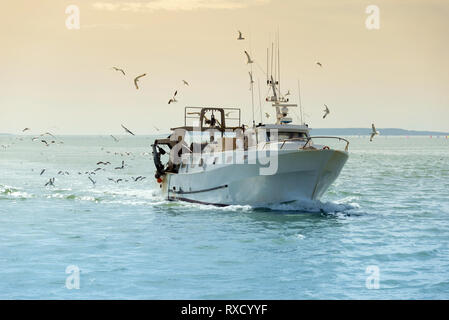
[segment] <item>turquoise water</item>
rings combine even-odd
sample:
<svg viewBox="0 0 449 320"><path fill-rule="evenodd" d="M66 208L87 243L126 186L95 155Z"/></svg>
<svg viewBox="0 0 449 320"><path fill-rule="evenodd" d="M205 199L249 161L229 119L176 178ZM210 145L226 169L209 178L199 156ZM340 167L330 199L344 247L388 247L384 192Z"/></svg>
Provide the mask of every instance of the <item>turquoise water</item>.
<svg viewBox="0 0 449 320"><path fill-rule="evenodd" d="M159 194L149 147L154 137L120 137L118 144L109 137L60 137L48 147L39 141L31 142L30 137L0 136L0 299L234 299L449 299L449 140L445 138L376 137L372 144L367 137L350 137L350 157L339 178L320 201L276 206L264 210L242 206L222 208L165 201ZM79 290L66 288L66 268L72 264L80 269ZM379 269L379 289L369 289L366 270L370 265ZM91 175L96 186L84 174L99 167L106 168ZM51 177L55 177L54 187L43 186ZM126 164L124 170L115 170L123 160ZM95 165L98 161L111 162L108 166ZM145 180L133 181L136 176L146 176ZM124 179L117 183L107 179Z"/></svg>

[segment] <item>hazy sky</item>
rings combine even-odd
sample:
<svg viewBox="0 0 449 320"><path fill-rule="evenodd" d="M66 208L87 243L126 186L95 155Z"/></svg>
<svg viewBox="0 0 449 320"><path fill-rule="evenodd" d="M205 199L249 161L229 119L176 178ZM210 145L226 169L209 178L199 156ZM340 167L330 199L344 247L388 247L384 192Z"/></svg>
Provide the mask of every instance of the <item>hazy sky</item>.
<svg viewBox="0 0 449 320"><path fill-rule="evenodd" d="M260 78L262 97L267 91L265 76L258 67L266 68L266 51L279 27L280 32L282 91L291 90L291 101L297 101L297 78L301 79L303 104L311 127L369 127L373 121L379 128L392 127L449 131L449 2L445 0L240 0L121 0L16 0L0 2L1 69L0 74L0 132L16 133L29 126L35 133L48 130L58 133L74 133L105 134L121 132L122 123L139 134L154 133L154 125L166 131L171 127L183 124L184 106L212 105L242 108L245 124L251 120L251 97L249 89L248 67L243 51L248 50L259 65L253 65L256 81ZM67 30L65 8L72 3L80 8L81 30ZM377 5L380 9L380 30L368 30L365 25L367 5ZM140 81L141 91L135 89L131 78L145 72L149 75ZM168 105L168 100L177 88L179 103ZM327 104L332 112L326 119L322 119L323 104ZM127 73L126 78L112 70L112 66L123 67ZM237 30L242 30L247 41L236 41ZM264 103L263 112L273 112L273 107ZM182 78L190 82L190 87L182 85ZM258 108L257 86L254 99ZM315 61L322 62L323 68L316 66Z"/></svg>

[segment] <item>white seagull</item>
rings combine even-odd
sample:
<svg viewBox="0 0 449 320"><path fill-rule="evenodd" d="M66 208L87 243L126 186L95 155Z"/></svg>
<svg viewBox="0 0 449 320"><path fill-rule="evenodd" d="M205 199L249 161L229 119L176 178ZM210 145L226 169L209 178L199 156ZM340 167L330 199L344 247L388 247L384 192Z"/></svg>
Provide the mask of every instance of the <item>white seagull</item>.
<svg viewBox="0 0 449 320"><path fill-rule="evenodd" d="M372 125L372 132L370 138L370 142L372 142L373 138L375 135L379 135L380 133L380 132L376 130L374 123Z"/></svg>
<svg viewBox="0 0 449 320"><path fill-rule="evenodd" d="M94 186L96 184L96 180L95 182L90 176L88 178L92 183Z"/></svg>
<svg viewBox="0 0 449 320"><path fill-rule="evenodd" d="M143 74L138 76L134 79L134 83L137 90L139 89L139 88L138 84L137 84L140 79L141 78L147 75L146 74L146 73Z"/></svg>
<svg viewBox="0 0 449 320"><path fill-rule="evenodd" d="M136 135L132 132L122 124L121 127L128 133L134 136Z"/></svg>
<svg viewBox="0 0 449 320"><path fill-rule="evenodd" d="M247 58L247 64L250 64L254 62L251 58L248 52L246 51L244 51L245 54Z"/></svg>
<svg viewBox="0 0 449 320"><path fill-rule="evenodd" d="M318 66L322 67L322 64L318 61L316 63Z"/></svg>
<svg viewBox="0 0 449 320"><path fill-rule="evenodd" d="M183 80L182 80L184 84L184 85L189 86L189 83L187 81Z"/></svg>
<svg viewBox="0 0 449 320"><path fill-rule="evenodd" d="M114 140L115 142L119 142L119 141L115 136L111 135L110 135Z"/></svg>
<svg viewBox="0 0 449 320"><path fill-rule="evenodd" d="M326 116L330 113L330 111L327 105L325 104L324 103L325 109L323 111L326 113L323 115L323 119L327 117Z"/></svg>
<svg viewBox="0 0 449 320"><path fill-rule="evenodd" d="M239 35L237 39L238 40L243 40L246 39L242 36L242 32L240 31L238 31Z"/></svg>
<svg viewBox="0 0 449 320"><path fill-rule="evenodd" d="M252 88L252 86L254 83L253 79L252 72L248 72L250 79L250 89L249 90L253 89Z"/></svg>
<svg viewBox="0 0 449 320"><path fill-rule="evenodd" d="M171 98L168 102L168 104L175 103L177 102L176 98L175 98L177 94L177 90L176 90L173 96L173 98Z"/></svg>
<svg viewBox="0 0 449 320"><path fill-rule="evenodd" d="M112 67L112 69L114 69L116 71L120 72L125 76L126 75L123 69L115 67Z"/></svg>

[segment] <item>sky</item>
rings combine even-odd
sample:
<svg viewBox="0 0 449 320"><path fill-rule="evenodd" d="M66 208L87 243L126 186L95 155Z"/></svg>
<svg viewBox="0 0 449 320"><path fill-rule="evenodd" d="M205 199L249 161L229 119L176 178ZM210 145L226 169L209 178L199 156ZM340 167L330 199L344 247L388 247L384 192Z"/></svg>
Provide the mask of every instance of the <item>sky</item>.
<svg viewBox="0 0 449 320"><path fill-rule="evenodd" d="M259 101L257 84L259 80L262 99L262 111L274 115L273 107L263 101L267 92L266 79L266 51L280 30L281 89L285 93L290 90L290 102L298 102L298 78L301 83L301 96L307 123L313 128L369 127L374 122L378 128L449 131L449 2L445 0L202 0L69 0L15 0L0 2L0 133L19 133L26 127L32 128L31 133L51 131L57 134L116 134L122 132L121 123L137 134L153 134L159 127L163 133L173 127L183 125L185 106L241 107L244 124L252 120L251 96L248 72L252 66L255 82L256 123L260 121ZM65 21L72 15L65 11L70 4L79 7L80 29L68 29ZM366 10L371 4L379 7L379 29L368 29L365 22L370 15ZM139 81L140 89L135 89L132 78L143 73L148 75ZM256 63L247 65L244 50L250 53ZM178 90L177 103L167 105L175 90ZM328 105L331 113L323 120L323 104ZM112 70L113 66L124 68L126 76ZM242 31L245 40L237 41L238 30ZM189 86L183 85L182 80L189 81ZM294 122L298 122L293 112Z"/></svg>

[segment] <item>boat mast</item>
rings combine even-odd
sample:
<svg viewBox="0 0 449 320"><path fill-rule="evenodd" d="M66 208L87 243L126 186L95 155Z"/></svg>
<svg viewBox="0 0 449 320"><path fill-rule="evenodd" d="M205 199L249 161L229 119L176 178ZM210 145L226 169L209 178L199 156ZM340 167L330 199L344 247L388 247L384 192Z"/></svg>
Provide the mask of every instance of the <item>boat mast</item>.
<svg viewBox="0 0 449 320"><path fill-rule="evenodd" d="M268 85L269 82L269 72L270 74L269 67L269 49L267 46L267 67L266 72L267 77L266 79Z"/></svg>
<svg viewBox="0 0 449 320"><path fill-rule="evenodd" d="M252 65L251 67L250 78L251 92L252 110L252 117L253 127L255 127L255 119L254 102L254 84L252 72Z"/></svg>
<svg viewBox="0 0 449 320"><path fill-rule="evenodd" d="M280 79L280 43L279 34L279 30L278 28L277 39L277 47L278 52L277 56L278 62L278 75L277 79L278 83L278 90L279 94L281 92Z"/></svg>
<svg viewBox="0 0 449 320"><path fill-rule="evenodd" d="M299 78L297 82L298 84L298 95L300 111L300 116L302 126L304 124L303 117L303 111L301 97L300 82Z"/></svg>
<svg viewBox="0 0 449 320"><path fill-rule="evenodd" d="M274 95L266 97L266 101L272 103L272 106L276 108L276 124L288 124L292 122L292 118L288 116L290 107L297 107L297 104L289 104L288 99L283 96L281 92L280 79L281 74L280 61L280 42L279 29L275 35L275 39L272 43L271 60L271 65L270 80L267 82L273 94ZM273 57L274 59L274 73L273 70ZM275 42L277 47L274 46Z"/></svg>
<svg viewBox="0 0 449 320"><path fill-rule="evenodd" d="M270 77L271 79L270 80L274 79L273 78L273 66L274 50L274 42L272 42L271 58L271 62Z"/></svg>
<svg viewBox="0 0 449 320"><path fill-rule="evenodd" d="M254 101L254 92L253 87L254 89L253 72L253 65L251 62L250 67L250 87L251 93L252 111L252 117L253 127L255 127L255 120ZM252 55L251 36L251 30L249 33L249 51L251 57Z"/></svg>
<svg viewBox="0 0 449 320"><path fill-rule="evenodd" d="M258 77L258 89L259 103L260 119L260 123L264 122L263 121L262 114L262 105L261 101L260 84L260 80Z"/></svg>

